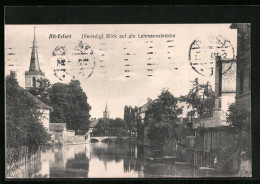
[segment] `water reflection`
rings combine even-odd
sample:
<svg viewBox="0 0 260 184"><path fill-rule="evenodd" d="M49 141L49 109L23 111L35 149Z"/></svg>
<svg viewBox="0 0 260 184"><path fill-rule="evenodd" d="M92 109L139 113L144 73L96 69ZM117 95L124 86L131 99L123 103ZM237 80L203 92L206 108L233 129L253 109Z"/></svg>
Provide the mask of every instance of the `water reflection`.
<svg viewBox="0 0 260 184"><path fill-rule="evenodd" d="M74 178L72 177L80 178L84 178L88 177L89 167L89 158L87 154L87 149L86 145L68 145L70 146L65 146L53 149L52 148L52 152L54 156L54 162L50 162L50 172L49 177L54 178L65 178L63 177L70 178Z"/></svg>
<svg viewBox="0 0 260 184"><path fill-rule="evenodd" d="M107 144L98 142L100 143L92 143L91 145L90 158L91 159L90 166L89 177L138 177L138 172L134 172L138 170L127 170L126 168L130 166L131 163L135 163L135 161L137 158L137 150L136 145L129 143L119 144L111 143Z"/></svg>
<svg viewBox="0 0 260 184"><path fill-rule="evenodd" d="M94 143L78 145L72 145L64 146L43 150L38 158L11 173L9 177L20 178L48 178L46 177L55 178L96 178L100 177L104 178L111 177L168 177L193 177L197 175L194 170L190 165L176 165L173 160L166 160L162 158L166 155L159 150L156 150L132 143L123 143L119 144L113 143L105 143L97 142L99 143Z"/></svg>

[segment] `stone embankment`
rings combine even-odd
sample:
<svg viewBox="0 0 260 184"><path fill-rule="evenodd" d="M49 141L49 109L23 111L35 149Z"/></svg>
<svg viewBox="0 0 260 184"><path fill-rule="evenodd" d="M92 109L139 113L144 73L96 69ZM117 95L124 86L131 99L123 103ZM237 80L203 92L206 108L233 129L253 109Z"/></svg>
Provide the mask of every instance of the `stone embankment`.
<svg viewBox="0 0 260 184"><path fill-rule="evenodd" d="M86 139L85 136L70 136L63 140L54 140L54 145L73 145L84 144L89 143L89 139Z"/></svg>

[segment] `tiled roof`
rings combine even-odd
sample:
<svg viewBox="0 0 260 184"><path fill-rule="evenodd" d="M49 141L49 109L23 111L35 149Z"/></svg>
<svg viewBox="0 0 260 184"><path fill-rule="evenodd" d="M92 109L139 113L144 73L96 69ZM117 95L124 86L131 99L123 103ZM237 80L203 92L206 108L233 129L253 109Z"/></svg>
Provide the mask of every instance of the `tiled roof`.
<svg viewBox="0 0 260 184"><path fill-rule="evenodd" d="M49 106L40 100L29 92L27 90L25 93L28 97L29 98L33 101L34 101L34 102L38 108L43 109L47 109L51 110L53 108Z"/></svg>
<svg viewBox="0 0 260 184"><path fill-rule="evenodd" d="M139 112L142 113L144 113L153 102L154 101L150 100L148 102L139 108Z"/></svg>
<svg viewBox="0 0 260 184"><path fill-rule="evenodd" d="M25 94L28 98L29 99L31 100L36 104L37 108L42 109L47 109L52 110L52 107L49 106L40 100L29 92L24 89L21 87L20 86L20 90L25 92Z"/></svg>
<svg viewBox="0 0 260 184"><path fill-rule="evenodd" d="M66 123L50 123L50 128L49 126L50 131L61 131L65 130L66 126Z"/></svg>

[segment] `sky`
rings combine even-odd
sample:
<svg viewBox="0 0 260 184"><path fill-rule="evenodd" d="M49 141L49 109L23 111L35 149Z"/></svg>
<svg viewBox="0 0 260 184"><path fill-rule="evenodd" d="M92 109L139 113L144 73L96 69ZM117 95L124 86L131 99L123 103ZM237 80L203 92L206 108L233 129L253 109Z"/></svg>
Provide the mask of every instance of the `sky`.
<svg viewBox="0 0 260 184"><path fill-rule="evenodd" d="M214 86L214 71L215 61L213 56L217 54L227 58L233 59L236 55L237 41L237 31L229 28L230 24L106 24L88 25L5 25L5 75L9 74L10 70L17 71L17 78L20 86L25 87L25 78L24 74L29 68L34 30L35 26L38 55L41 69L52 84L57 82L68 83L72 78L77 79L81 82L82 87L88 98L88 102L92 108L90 112L92 118L101 118L107 101L111 119L118 117L123 118L124 105L141 106L147 102L147 98L155 99L161 93L162 89L167 88L176 97L187 94L191 86L191 82L197 77L202 84L208 81ZM164 37L144 38L145 35L166 35L171 37ZM94 38L87 37L87 35L94 36ZM66 38L61 35L68 35ZM58 38L59 33L62 38ZM55 39L53 35L58 36ZM103 35L103 39L99 37Z"/></svg>

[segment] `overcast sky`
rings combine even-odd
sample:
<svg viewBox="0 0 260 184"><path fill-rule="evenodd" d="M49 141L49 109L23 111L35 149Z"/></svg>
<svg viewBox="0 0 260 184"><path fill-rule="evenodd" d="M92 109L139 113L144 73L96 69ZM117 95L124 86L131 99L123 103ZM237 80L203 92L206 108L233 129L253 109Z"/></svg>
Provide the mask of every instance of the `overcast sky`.
<svg viewBox="0 0 260 184"><path fill-rule="evenodd" d="M92 117L101 118L107 101L111 118L123 117L124 105L141 106L147 102L147 98L155 99L160 93L163 88L168 88L176 97L186 94L190 87L190 83L194 78L198 77L200 82L210 81L214 85L214 78L210 70L214 65L211 53L216 52L220 52L225 54L227 58L232 58L236 53L236 39L237 35L236 31L229 28L230 24L164 24L114 25L5 25L5 63L6 75L11 70L16 71L19 83L23 88L25 85L25 78L24 73L29 70L30 57L33 38L33 31L36 26L36 36L40 66L45 75L52 83L61 82L67 83L74 75L76 79L81 81L83 89L88 97L88 102L92 108L90 113ZM169 38L138 38L138 36L150 34L156 35L167 34L175 35L175 37ZM60 34L71 35L71 38L49 38L51 34ZM94 38L82 38L82 34L95 35L104 35L104 39ZM56 51L54 56L53 51L60 46L65 47L65 55L58 55L60 50ZM63 59L67 61L65 66L57 65L57 59ZM80 40L84 46L88 46L88 50L82 50L78 51ZM194 40L200 40L191 47L200 49L193 49L189 59L189 50ZM131 34L135 35L135 38L119 38L119 35L126 35L127 37ZM79 59L86 59L87 65L77 63ZM118 38L106 38L106 34L115 34ZM219 39L223 44L223 40L228 40L222 48L218 47L220 44ZM66 72L59 72L58 69L66 69ZM192 69L193 65L197 71Z"/></svg>

